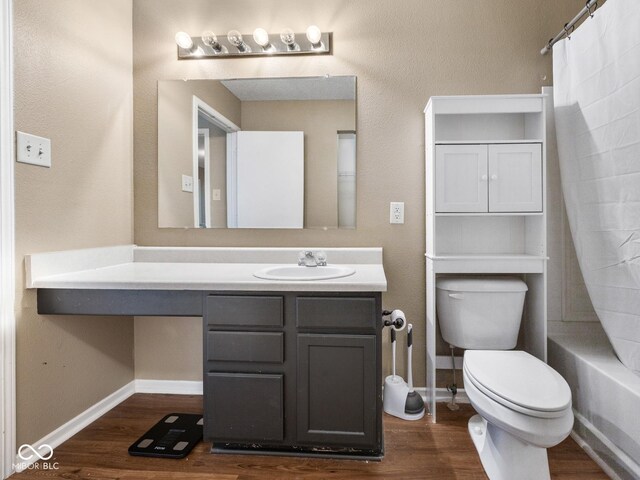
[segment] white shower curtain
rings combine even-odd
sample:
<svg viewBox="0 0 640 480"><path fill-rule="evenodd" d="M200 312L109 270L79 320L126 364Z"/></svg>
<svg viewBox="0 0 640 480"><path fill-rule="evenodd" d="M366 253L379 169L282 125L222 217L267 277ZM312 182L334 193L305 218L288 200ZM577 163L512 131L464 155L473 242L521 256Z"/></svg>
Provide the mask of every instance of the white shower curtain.
<svg viewBox="0 0 640 480"><path fill-rule="evenodd" d="M636 374L640 375L640 0L609 0L588 19L571 36L553 47L554 105L563 191L572 234L581 269L594 307L619 359Z"/></svg>

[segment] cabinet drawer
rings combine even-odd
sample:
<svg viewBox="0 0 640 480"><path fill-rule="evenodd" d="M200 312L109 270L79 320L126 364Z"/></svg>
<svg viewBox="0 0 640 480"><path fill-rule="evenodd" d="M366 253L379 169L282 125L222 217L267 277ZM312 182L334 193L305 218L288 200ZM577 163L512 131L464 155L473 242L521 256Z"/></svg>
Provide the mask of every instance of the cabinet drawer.
<svg viewBox="0 0 640 480"><path fill-rule="evenodd" d="M247 326L270 327L279 327L283 325L283 297L277 296L271 296L211 295L206 297L205 312L205 320L208 325L219 326Z"/></svg>
<svg viewBox="0 0 640 480"><path fill-rule="evenodd" d="M296 302L296 308L297 326L303 328L359 329L376 329L376 298L342 298L320 297L297 297Z"/></svg>
<svg viewBox="0 0 640 480"><path fill-rule="evenodd" d="M269 374L207 373L205 380L204 413L205 411L204 423L205 439L215 442L226 442L245 441L253 443L272 441L282 441L284 436L283 407L283 375Z"/></svg>
<svg viewBox="0 0 640 480"><path fill-rule="evenodd" d="M233 332L211 331L207 333L207 346L206 359L209 361L227 361L246 362L279 363L283 363L283 348L284 334L275 332Z"/></svg>

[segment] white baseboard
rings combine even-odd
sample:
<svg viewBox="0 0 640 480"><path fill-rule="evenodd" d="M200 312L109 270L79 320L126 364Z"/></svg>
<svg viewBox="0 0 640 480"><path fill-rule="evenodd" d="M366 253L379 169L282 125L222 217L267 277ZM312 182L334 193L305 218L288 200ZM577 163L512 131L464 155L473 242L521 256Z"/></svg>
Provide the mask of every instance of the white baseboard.
<svg viewBox="0 0 640 480"><path fill-rule="evenodd" d="M436 355L436 369L443 370L450 370L452 366L451 356L447 355ZM456 369L461 370L463 367L463 356L455 356L455 365Z"/></svg>
<svg viewBox="0 0 640 480"><path fill-rule="evenodd" d="M436 388L436 402L449 402L451 399L451 393L445 388ZM467 395L464 389L459 388L457 392L456 399L456 403L466 404L470 403ZM427 399L426 388L423 387L415 388L415 389L422 397L427 405Z"/></svg>
<svg viewBox="0 0 640 480"><path fill-rule="evenodd" d="M135 379L135 393L142 393L169 394L196 395L202 395L203 391L203 381L184 381L164 380L142 379Z"/></svg>
<svg viewBox="0 0 640 480"><path fill-rule="evenodd" d="M603 470L612 480L621 480L627 478L640 478L640 465L606 437L603 433L586 418L574 409L575 424L571 436L578 444Z"/></svg>
<svg viewBox="0 0 640 480"><path fill-rule="evenodd" d="M103 415L110 410L135 393L135 382L132 381L123 387L106 397L44 437L31 445L36 451L40 450L43 445L47 445L54 449ZM16 471L19 472L24 470L40 459L35 455L31 460L25 461L16 454L15 461Z"/></svg>

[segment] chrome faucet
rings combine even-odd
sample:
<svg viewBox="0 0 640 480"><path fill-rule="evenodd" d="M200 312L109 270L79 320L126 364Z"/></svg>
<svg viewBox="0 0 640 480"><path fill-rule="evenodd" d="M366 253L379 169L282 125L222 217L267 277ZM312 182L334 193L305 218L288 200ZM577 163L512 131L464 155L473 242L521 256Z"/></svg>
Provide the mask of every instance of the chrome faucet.
<svg viewBox="0 0 640 480"><path fill-rule="evenodd" d="M298 253L298 265L301 266L312 267L323 266L327 266L327 257L325 252L321 251L314 252L305 250Z"/></svg>

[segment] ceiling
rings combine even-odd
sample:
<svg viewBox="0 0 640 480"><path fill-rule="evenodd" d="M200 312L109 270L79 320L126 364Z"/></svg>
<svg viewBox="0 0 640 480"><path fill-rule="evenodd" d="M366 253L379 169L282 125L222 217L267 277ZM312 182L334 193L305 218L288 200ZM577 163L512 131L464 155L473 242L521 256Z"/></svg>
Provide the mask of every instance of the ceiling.
<svg viewBox="0 0 640 480"><path fill-rule="evenodd" d="M241 101L267 101L290 100L355 100L356 82L356 76L325 76L321 77L304 77L270 78L239 79L221 80L221 83Z"/></svg>

